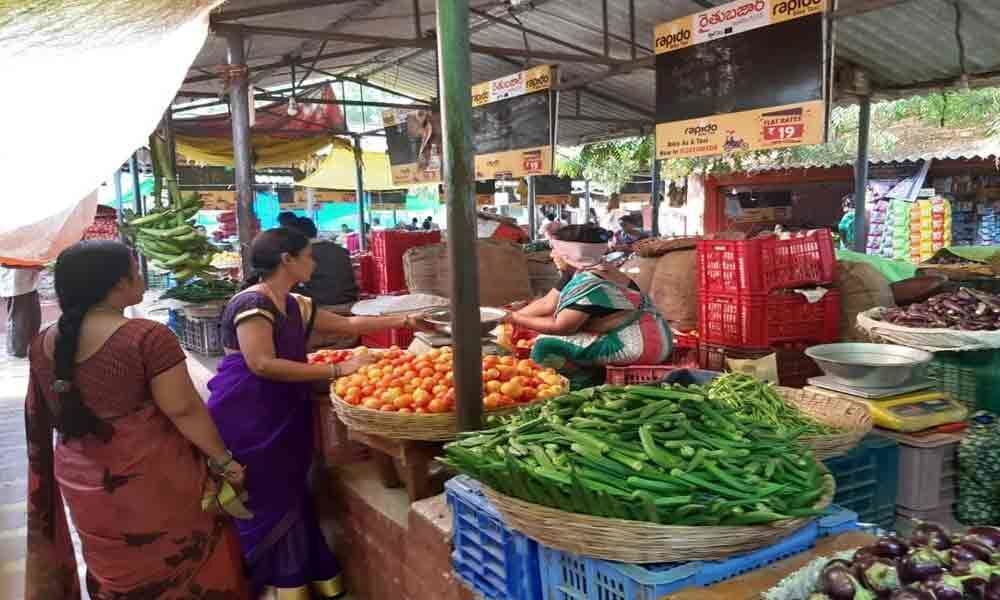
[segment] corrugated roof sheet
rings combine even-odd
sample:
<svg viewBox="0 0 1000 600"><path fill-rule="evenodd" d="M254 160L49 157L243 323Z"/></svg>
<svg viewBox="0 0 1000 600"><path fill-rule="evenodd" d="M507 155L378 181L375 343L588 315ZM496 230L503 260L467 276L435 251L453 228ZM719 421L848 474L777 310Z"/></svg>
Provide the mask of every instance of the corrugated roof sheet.
<svg viewBox="0 0 1000 600"><path fill-rule="evenodd" d="M894 6L836 20L836 60L867 68L877 86L898 90L933 80L956 81L961 74L953 3L940 0L906 0ZM565 145L648 132L653 124L654 72L642 67L630 73L607 78L561 95L560 113L559 143ZM558 39L554 41L527 34L529 50L604 55L602 3L595 0L536 0L512 4L499 0L472 0L473 8ZM317 31L324 30L402 39L414 38L413 0L362 0L325 5L245 19L241 23ZM437 76L434 50L404 48L362 53L362 45L330 40L323 53L340 52L346 54L317 62L317 67L328 73L365 77L385 87L422 98L435 97ZM967 73L1000 73L1000 0L961 0L961 32ZM655 25L724 2L720 0L635 0L636 57L650 56ZM300 56L308 63L323 43L317 40L255 35L250 43L248 62L252 68L275 63L287 56ZM607 0L611 58L631 60L629 0ZM522 32L473 14L470 25L473 43L519 49L526 47ZM524 60L473 54L472 81L484 81L518 71ZM203 76L225 62L225 43L213 34L192 68L191 77ZM291 70L284 65L253 73L254 84L261 87L289 84ZM563 80L592 77L605 73L607 66L573 62L560 64ZM422 31L432 34L435 27L435 0L419 0ZM277 0L232 0L224 5L221 14L249 7L273 6ZM185 84L184 90L219 92L221 86L219 79ZM871 0L839 0L841 10L865 4Z"/></svg>

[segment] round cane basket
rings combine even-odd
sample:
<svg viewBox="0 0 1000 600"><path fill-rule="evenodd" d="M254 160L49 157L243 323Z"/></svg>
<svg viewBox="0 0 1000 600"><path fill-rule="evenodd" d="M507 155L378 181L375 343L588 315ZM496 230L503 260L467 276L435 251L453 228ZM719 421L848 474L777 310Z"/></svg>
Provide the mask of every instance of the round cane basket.
<svg viewBox="0 0 1000 600"><path fill-rule="evenodd" d="M810 518L799 518L752 526L673 526L637 521L578 514L547 507L511 497L484 486L484 493L500 512L507 524L531 538L550 547L574 554L626 563L655 563L720 559L735 554L751 551L774 543L806 524ZM820 462L826 490L814 507L822 510L832 502L835 486L833 478Z"/></svg>
<svg viewBox="0 0 1000 600"><path fill-rule="evenodd" d="M1000 348L1000 331L971 331L937 328L908 327L887 322L882 318L886 308L876 307L858 314L857 319L858 327L866 332L873 341L892 343L933 352L954 351L970 351L996 349Z"/></svg>
<svg viewBox="0 0 1000 600"><path fill-rule="evenodd" d="M776 391L787 403L796 407L803 413L818 422L837 428L837 434L802 436L799 441L813 450L818 461L845 454L856 446L864 436L871 431L873 424L868 406L863 403L835 393L819 393L806 389L777 387Z"/></svg>
<svg viewBox="0 0 1000 600"><path fill-rule="evenodd" d="M455 412L418 414L376 410L350 404L331 392L332 403L339 418L347 428L361 432L393 439L425 441L448 441L456 439L458 432L457 414ZM546 402L546 399L533 402L494 409L483 412L485 416L502 416L512 414L525 407ZM568 391L568 380L564 380L563 389Z"/></svg>

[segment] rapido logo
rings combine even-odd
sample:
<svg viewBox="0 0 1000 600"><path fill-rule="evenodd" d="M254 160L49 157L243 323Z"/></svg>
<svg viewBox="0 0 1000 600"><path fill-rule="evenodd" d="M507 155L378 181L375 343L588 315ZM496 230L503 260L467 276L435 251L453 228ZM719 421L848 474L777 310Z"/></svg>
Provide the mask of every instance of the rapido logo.
<svg viewBox="0 0 1000 600"><path fill-rule="evenodd" d="M713 123L706 123L708 124L694 126L686 128L683 132L687 135L702 136L712 134L718 131L717 125Z"/></svg>
<svg viewBox="0 0 1000 600"><path fill-rule="evenodd" d="M774 4L772 11L772 16L789 15L805 11L811 8L821 5L824 0L782 0Z"/></svg>
<svg viewBox="0 0 1000 600"><path fill-rule="evenodd" d="M525 86L527 92L531 92L539 90L546 89L550 86L550 77L548 71L526 81Z"/></svg>
<svg viewBox="0 0 1000 600"><path fill-rule="evenodd" d="M657 49L668 50L676 48L685 45L691 41L692 33L689 28L683 28L678 31L672 32L666 35L662 35L656 38L655 45Z"/></svg>

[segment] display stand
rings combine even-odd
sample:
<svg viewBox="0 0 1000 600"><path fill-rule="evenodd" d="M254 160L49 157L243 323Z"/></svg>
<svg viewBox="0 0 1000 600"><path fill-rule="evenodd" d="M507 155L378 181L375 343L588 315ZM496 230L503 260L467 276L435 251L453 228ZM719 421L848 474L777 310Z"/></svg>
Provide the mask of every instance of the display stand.
<svg viewBox="0 0 1000 600"><path fill-rule="evenodd" d="M443 442L429 442L393 439L352 430L347 430L347 439L363 444L372 450L372 456L384 485L389 488L405 487L411 501L417 501L441 493L443 489L439 482L435 482L431 470L431 466L435 459L442 454ZM337 419L338 427L345 427Z"/></svg>

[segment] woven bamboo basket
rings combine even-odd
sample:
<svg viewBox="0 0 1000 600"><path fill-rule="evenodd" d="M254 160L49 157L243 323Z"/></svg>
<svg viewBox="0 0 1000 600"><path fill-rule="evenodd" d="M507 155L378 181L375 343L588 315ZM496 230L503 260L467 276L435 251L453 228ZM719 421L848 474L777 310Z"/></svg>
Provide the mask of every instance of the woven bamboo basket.
<svg viewBox="0 0 1000 600"><path fill-rule="evenodd" d="M393 439L425 441L450 441L456 439L458 432L457 416L455 412L441 413L413 414L374 410L349 404L331 391L331 401L341 421L349 429ZM525 407L547 401L540 400L532 403L521 404L485 411L484 416L502 416L512 414ZM563 389L569 390L567 379L563 383Z"/></svg>
<svg viewBox="0 0 1000 600"><path fill-rule="evenodd" d="M841 432L833 434L814 436L803 436L800 441L813 450L818 460L823 460L845 454L855 447L865 435L871 431L873 424L868 406L841 394L817 393L808 389L777 387L776 391L785 401L816 421L837 428Z"/></svg>
<svg viewBox="0 0 1000 600"><path fill-rule="evenodd" d="M645 522L578 514L547 507L511 497L484 486L484 493L500 512L508 525L542 544L573 554L626 563L657 563L702 560L715 560L736 554L751 551L774 543L806 524L811 519L797 518L756 526L671 526ZM814 506L822 510L832 502L835 486L833 478L821 463L826 491Z"/></svg>

